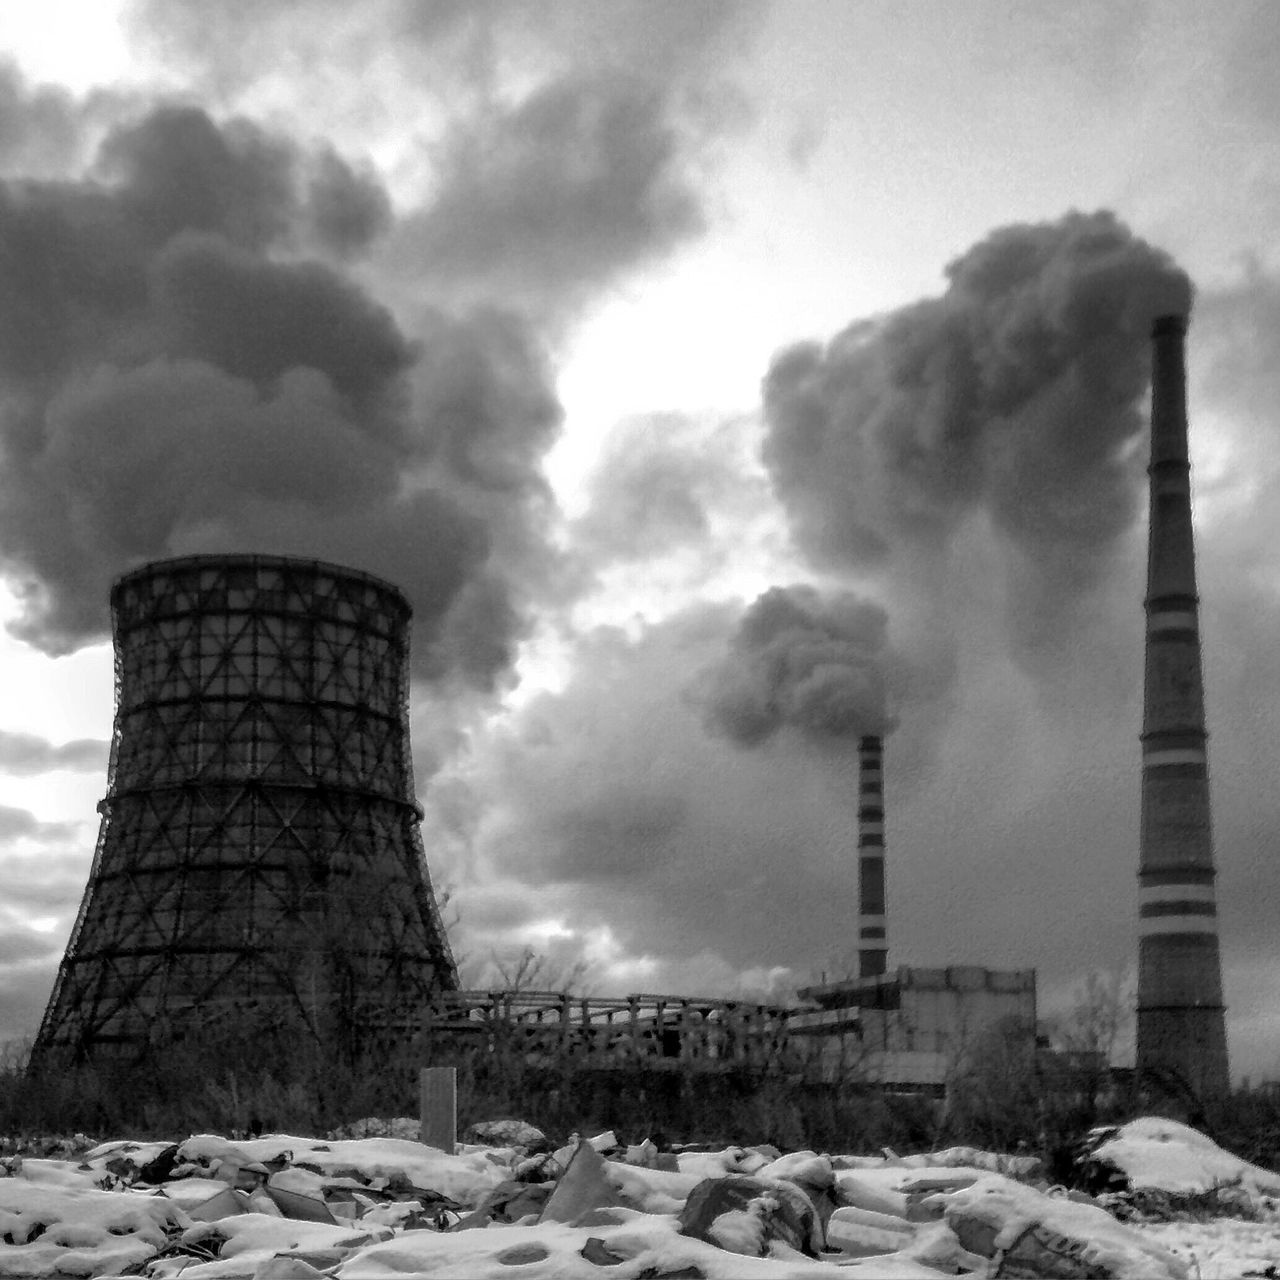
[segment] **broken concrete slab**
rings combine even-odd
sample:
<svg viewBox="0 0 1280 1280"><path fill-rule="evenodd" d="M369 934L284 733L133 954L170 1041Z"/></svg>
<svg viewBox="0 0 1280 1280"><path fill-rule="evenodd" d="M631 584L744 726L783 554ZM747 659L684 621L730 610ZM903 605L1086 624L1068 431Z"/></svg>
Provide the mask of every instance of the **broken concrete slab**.
<svg viewBox="0 0 1280 1280"><path fill-rule="evenodd" d="M895 1252L907 1247L915 1238L918 1226L897 1216L849 1206L835 1208L826 1224L826 1241L828 1249L837 1249L856 1257L872 1256Z"/></svg>
<svg viewBox="0 0 1280 1280"><path fill-rule="evenodd" d="M609 1179L606 1162L590 1141L580 1141L565 1170L543 1208L539 1220L572 1223L589 1211L624 1205L624 1202Z"/></svg>

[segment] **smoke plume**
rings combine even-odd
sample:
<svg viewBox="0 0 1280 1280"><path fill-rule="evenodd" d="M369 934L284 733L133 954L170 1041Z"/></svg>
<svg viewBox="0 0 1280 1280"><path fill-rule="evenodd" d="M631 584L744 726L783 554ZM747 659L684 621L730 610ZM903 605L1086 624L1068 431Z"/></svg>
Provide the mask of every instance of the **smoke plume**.
<svg viewBox="0 0 1280 1280"><path fill-rule="evenodd" d="M744 612L724 662L710 669L698 697L704 705L707 726L743 746L755 746L786 728L818 743L829 746L867 734L885 734L894 724L887 710L883 660L886 655L887 613L879 606L846 593L825 597L811 586L772 587Z"/></svg>
<svg viewBox="0 0 1280 1280"><path fill-rule="evenodd" d="M525 322L488 313L460 317L426 309L414 336L339 264L366 251L388 226L390 204L374 176L325 147L310 150L243 119L219 123L197 108L164 104L106 135L86 176L76 179L0 183L0 440L7 464L0 482L0 559L25 602L14 630L49 652L65 652L106 633L108 583L121 571L147 559L199 551L247 550L326 557L383 574L402 586L415 608L415 665L431 677L454 671L481 687L509 665L523 625L519 603L496 556L486 495L506 496L505 541L549 556L531 505L510 502L512 491L544 489L537 470L560 416L541 342Z"/></svg>
<svg viewBox="0 0 1280 1280"><path fill-rule="evenodd" d="M1192 292L1186 275L1166 254L1146 244L1109 212L1071 213L1054 223L1015 225L995 231L948 266L945 293L875 319L855 322L825 345L806 342L778 354L763 383L767 431L764 456L801 548L820 566L881 577L895 595L932 593L962 525L977 514L989 521L1004 559L1009 619L1015 648L1030 651L1068 626L1075 603L1104 576L1109 553L1137 514L1141 489L1141 402L1149 374L1149 328L1155 314L1188 311Z"/></svg>

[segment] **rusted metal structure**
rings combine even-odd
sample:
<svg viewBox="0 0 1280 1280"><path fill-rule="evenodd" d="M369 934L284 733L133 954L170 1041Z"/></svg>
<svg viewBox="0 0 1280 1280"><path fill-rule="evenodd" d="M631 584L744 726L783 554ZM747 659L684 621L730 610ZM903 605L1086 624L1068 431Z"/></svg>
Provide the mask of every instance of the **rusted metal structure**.
<svg viewBox="0 0 1280 1280"><path fill-rule="evenodd" d="M1139 958L1136 1064L1141 1083L1196 1099L1225 1094L1230 1089L1217 922L1202 669L1191 503L1185 376L1185 317L1168 315L1155 321L1149 478L1150 512L1146 626L1139 890Z"/></svg>
<svg viewBox="0 0 1280 1280"><path fill-rule="evenodd" d="M502 1050L516 1054L532 1066L572 1063L590 1069L713 1072L739 1068L765 1073L793 1069L798 1065L788 1053L787 1008L740 999L635 993L624 997L583 997L555 991L463 990L439 994L425 1011L426 1020L414 1029L424 1031L432 1060Z"/></svg>
<svg viewBox="0 0 1280 1280"><path fill-rule="evenodd" d="M111 594L116 668L116 713L107 787L94 861L76 922L38 1036L35 1053L139 1054L151 1044L234 1026L247 1012L301 1020L321 1042L381 1022L457 986L456 971L432 891L418 827L423 814L414 797L408 716L408 603L396 588L363 572L315 561L256 555L197 556L146 565L118 579Z"/></svg>

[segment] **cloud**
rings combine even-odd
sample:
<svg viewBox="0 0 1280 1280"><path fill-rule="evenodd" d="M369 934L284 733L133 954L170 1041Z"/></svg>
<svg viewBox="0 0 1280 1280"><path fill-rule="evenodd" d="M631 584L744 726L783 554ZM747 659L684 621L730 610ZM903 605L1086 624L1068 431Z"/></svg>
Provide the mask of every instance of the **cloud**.
<svg viewBox="0 0 1280 1280"><path fill-rule="evenodd" d="M827 344L804 343L777 354L764 381L767 434L763 455L800 545L815 566L877 580L903 606L928 613L966 524L978 516L989 524L1003 567L1005 609L1013 650L1029 661L1042 647L1059 648L1071 633L1074 610L1107 576L1114 550L1140 511L1142 400L1149 376L1149 329L1154 315L1189 310L1191 291L1187 276L1166 254L1146 244L1108 212L999 228L948 266L945 292L875 319L854 322ZM931 626L945 630L947 621L934 610Z"/></svg>
<svg viewBox="0 0 1280 1280"><path fill-rule="evenodd" d="M134 4L131 21L161 44L174 66L187 58L235 103L289 90L279 66L323 30L326 49L355 64L398 32L387 66L389 103L423 103L424 67L442 68L458 88L424 111L412 162L398 170L394 201L374 162L261 125L242 112L220 119L189 101L134 102L111 123L83 171L66 178L0 184L0 374L7 392L0 433L9 466L0 484L0 565L23 601L15 633L55 654L104 635L108 584L122 570L164 555L226 550L326 556L396 580L414 605L417 674L489 688L505 679L536 604L570 600L590 579L586 562L555 545L560 517L541 464L562 423L550 353L568 324L604 292L702 232L713 141L747 117L717 66L753 26L753 7L622 4L605 11L571 2L546 8L518 2L421 8L389 1L359 12L315 0L241 9L212 21L205 6ZM376 131L340 131L348 148L375 144Z"/></svg>
<svg viewBox="0 0 1280 1280"><path fill-rule="evenodd" d="M689 172L692 149L671 117L662 89L640 78L613 74L555 79L515 105L455 124L443 144L437 174L441 193L403 224L401 254L419 265L425 277L456 295L518 299L533 312L578 311L583 300L630 271L663 256L706 229L700 193Z"/></svg>
<svg viewBox="0 0 1280 1280"><path fill-rule="evenodd" d="M639 415L614 424L586 481L586 508L570 529L573 546L597 566L620 562L648 561L690 548L713 562L722 557L725 529L739 531L753 517L770 508L770 494L752 450L758 436L755 421L738 416L696 415L670 411Z"/></svg>
<svg viewBox="0 0 1280 1280"><path fill-rule="evenodd" d="M538 695L486 738L473 741L434 779L428 801L440 793L451 816L448 830L436 830L437 815L428 813L428 847L447 847L448 875L457 884L458 946L463 953L482 951L497 929L531 939L571 934L581 948L606 928L617 951L642 968L616 971L617 982L659 972L680 990L680 964L698 952L716 955L719 979L748 968L804 961L815 937L838 938L856 904L856 884L835 887L851 866L855 844L856 774L816 751L782 750L773 742L750 754L734 751L704 730L700 710L684 693L692 676L718 658L738 618L735 607L703 605L643 628L633 640L608 627L583 636L576 647L570 682L561 693ZM536 925L558 921L559 930L538 935Z"/></svg>
<svg viewBox="0 0 1280 1280"><path fill-rule="evenodd" d="M499 303L530 318L541 330L562 330L606 290L700 235L708 223L707 196L721 139L740 133L752 119L750 105L733 78L763 10L755 3L692 6L670 0L625 0L605 7L576 0L503 0L423 6L400 0L379 0L355 8L308 0L211 13L205 5L136 3L132 11L134 32L141 41L163 48L166 65L184 61L192 77L225 101L278 101L306 113L316 131L379 149L394 180L402 216L378 268L408 307L425 291L449 307ZM306 101L299 100L294 67L305 69Z"/></svg>
<svg viewBox="0 0 1280 1280"><path fill-rule="evenodd" d="M184 231L172 237L150 265L149 291L168 354L199 359L268 392L289 370L306 369L321 372L341 398L351 418L378 425L387 401L403 400L401 381L415 354L388 311L325 265L316 262L282 263L267 261L220 238Z"/></svg>
<svg viewBox="0 0 1280 1280"><path fill-rule="evenodd" d="M0 61L0 172L15 171L50 176L73 162L78 157L83 112L70 92L56 85L29 86L17 66L10 61Z"/></svg>
<svg viewBox="0 0 1280 1280"><path fill-rule="evenodd" d="M504 76L517 72L554 78L571 67L632 72L710 87L711 74L738 50L766 8L756 0L730 4L688 4L681 0L618 0L604 8L592 0L439 0L427 6L411 0L373 0L356 8L337 0L273 0L215 11L198 0L131 0L125 16L135 40L156 50L171 65L181 62L187 78L225 97L305 71L315 76L377 65L384 94L399 97L406 87L396 77L417 80L423 91L462 101L462 110L490 97ZM350 86L339 73L334 75L334 91Z"/></svg>
<svg viewBox="0 0 1280 1280"><path fill-rule="evenodd" d="M0 843L10 843L21 838L29 838L39 841L55 841L64 839L78 830L75 822L41 821L27 809L0 804Z"/></svg>
<svg viewBox="0 0 1280 1280"><path fill-rule="evenodd" d="M747 752L705 729L703 704L687 695L695 674L721 663L743 621L738 606L698 605L628 635L606 627L579 638L566 687L532 698L484 739L475 739L436 776L428 793L427 843L457 886L455 946L476 961L504 939L585 958L600 930L609 930L616 961L595 984L602 991L671 989L730 993L748 971L778 970L768 984L785 992L846 951L857 906L857 757L828 737L825 701L813 732L776 730ZM1044 706L1005 655L974 640L964 681L943 724L931 704L911 702L885 748L890 938L895 963L1039 967L1046 982L1076 971L1081 923L1087 920L1099 965L1127 958L1136 867L1138 686L1131 677L1127 697L1062 711ZM808 591L768 597L755 626L767 644L772 610L805 626L845 610L874 634L884 617L866 603L831 601ZM1080 814L1089 814L1091 837L1081 846ZM437 798L449 814L449 830L438 827ZM1141 671L1138 639L1130 675Z"/></svg>
<svg viewBox="0 0 1280 1280"><path fill-rule="evenodd" d="M415 661L419 673L487 685L509 665L523 623L517 589L496 556L517 544L527 562L549 557L544 538L547 507L491 500L520 487L547 494L536 470L560 418L540 340L523 321L486 312L471 318L430 311L414 337L334 260L325 260L314 229L361 185L331 152L311 153L246 121L217 122L199 109L163 105L106 137L91 178L0 186L0 236L6 292L0 307L0 369L9 393L0 415L7 465L0 487L0 555L25 604L14 631L51 652L63 652L104 635L109 581L142 560L201 551L244 550L326 557L391 577L415 605ZM316 173L328 181L323 218L316 215ZM333 234L348 255L360 240L351 230Z"/></svg>
<svg viewBox="0 0 1280 1280"><path fill-rule="evenodd" d="M26 951L28 941L23 932L11 935L0 934L0 957L12 951L13 959L0 959L0 1042L34 1037L42 1018L57 971L59 956L46 946L43 950ZM44 941L37 935L28 940L33 948L39 948Z"/></svg>
<svg viewBox="0 0 1280 1280"><path fill-rule="evenodd" d="M57 770L79 772L100 773L105 771L110 743L96 739L78 739L55 745L45 738L34 734L4 730L0 730L0 772L14 777L27 777Z"/></svg>

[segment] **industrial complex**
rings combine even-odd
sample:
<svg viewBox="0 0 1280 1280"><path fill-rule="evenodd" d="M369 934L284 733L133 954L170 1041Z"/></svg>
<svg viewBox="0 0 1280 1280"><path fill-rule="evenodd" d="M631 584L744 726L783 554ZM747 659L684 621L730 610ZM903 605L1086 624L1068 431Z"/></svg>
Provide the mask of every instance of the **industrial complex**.
<svg viewBox="0 0 1280 1280"><path fill-rule="evenodd" d="M762 1070L806 1067L825 1080L856 1079L899 1090L941 1091L967 1049L995 1027L1035 1045L1036 971L889 963L882 739L868 735L859 742L857 974L802 989L794 1006L652 994L585 1001L554 992L462 992L427 870L413 785L408 718L408 604L396 588L363 572L315 561L256 555L208 555L150 564L119 578L112 591L117 706L99 840L84 897L38 1036L35 1054L136 1055L176 1037L195 1038L252 1010L286 1012L323 1041L397 1027L451 1045L519 1034L530 1055L576 1054L604 1068L641 1064L713 1070L738 1062ZM1163 317L1154 326L1145 696L1142 735L1137 1069L1139 1081L1174 1095L1205 1097L1226 1092L1229 1078L1217 928L1185 405L1184 318Z"/></svg>

